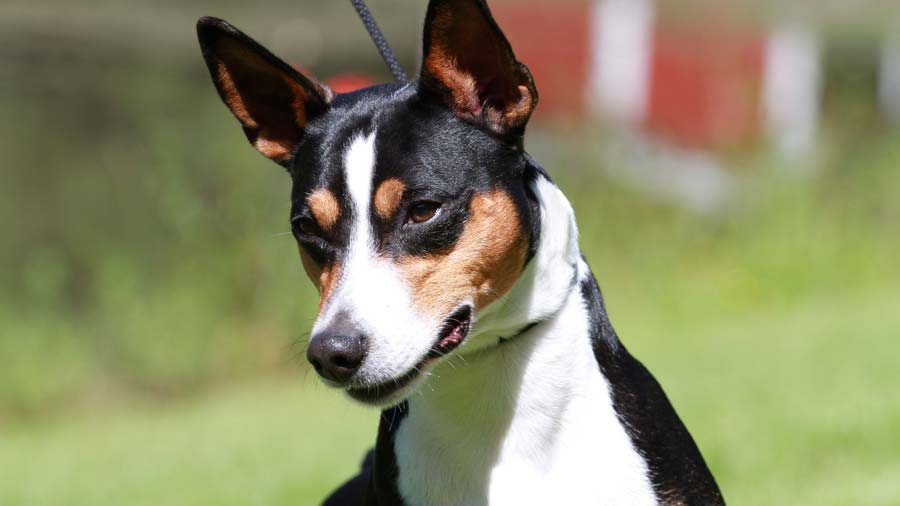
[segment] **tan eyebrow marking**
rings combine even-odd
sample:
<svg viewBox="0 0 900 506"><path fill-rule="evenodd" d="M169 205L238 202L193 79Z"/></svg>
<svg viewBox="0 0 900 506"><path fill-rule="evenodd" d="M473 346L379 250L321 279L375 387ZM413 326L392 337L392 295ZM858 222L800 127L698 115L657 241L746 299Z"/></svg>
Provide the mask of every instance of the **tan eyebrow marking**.
<svg viewBox="0 0 900 506"><path fill-rule="evenodd" d="M332 192L326 189L322 188L315 191L307 197L307 202L314 217L321 228L326 231L331 231L340 216L340 207L336 198Z"/></svg>
<svg viewBox="0 0 900 506"><path fill-rule="evenodd" d="M521 274L527 257L528 241L523 232L516 205L508 194L500 189L486 194L477 194L472 198L468 223L455 245L446 252L425 257L407 257L397 262L413 294L414 304L427 314L435 318L444 318L456 305L469 297L473 300L477 311L506 294L512 287Z"/></svg>
<svg viewBox="0 0 900 506"><path fill-rule="evenodd" d="M392 216L397 209L399 205L406 187L404 183L396 178L389 178L381 183L375 193L374 200L374 204L376 212L381 219L386 219Z"/></svg>

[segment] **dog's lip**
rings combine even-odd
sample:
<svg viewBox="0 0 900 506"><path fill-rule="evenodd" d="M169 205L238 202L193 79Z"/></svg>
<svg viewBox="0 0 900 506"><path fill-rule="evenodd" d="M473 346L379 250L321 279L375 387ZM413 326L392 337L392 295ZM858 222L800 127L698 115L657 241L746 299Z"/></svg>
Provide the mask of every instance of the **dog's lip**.
<svg viewBox="0 0 900 506"><path fill-rule="evenodd" d="M461 307L455 311L446 319L438 338L427 356L435 358L448 354L459 346L464 341L468 334L470 328L472 313L472 308L467 305Z"/></svg>
<svg viewBox="0 0 900 506"><path fill-rule="evenodd" d="M406 387L422 374L424 367L433 361L451 352L465 341L471 326L472 308L467 305L456 310L447 318L434 344L427 354L414 366L410 370L398 377L380 384L372 385L352 385L347 388L348 395L361 402L374 403L388 399Z"/></svg>

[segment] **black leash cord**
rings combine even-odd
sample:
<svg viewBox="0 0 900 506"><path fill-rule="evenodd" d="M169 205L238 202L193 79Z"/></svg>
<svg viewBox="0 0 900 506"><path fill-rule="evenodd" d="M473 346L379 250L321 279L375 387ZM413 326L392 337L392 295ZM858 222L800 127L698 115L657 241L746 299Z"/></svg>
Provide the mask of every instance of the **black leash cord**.
<svg viewBox="0 0 900 506"><path fill-rule="evenodd" d="M405 72L391 49L368 8L363 0L351 0L351 2L368 32L372 40L396 81L401 82L407 82L407 77Z"/></svg>

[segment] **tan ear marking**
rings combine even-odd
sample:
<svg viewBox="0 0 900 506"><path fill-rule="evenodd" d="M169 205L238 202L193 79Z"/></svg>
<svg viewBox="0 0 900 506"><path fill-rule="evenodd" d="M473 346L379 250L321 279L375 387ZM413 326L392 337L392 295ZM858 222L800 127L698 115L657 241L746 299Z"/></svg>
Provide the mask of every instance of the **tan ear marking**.
<svg viewBox="0 0 900 506"><path fill-rule="evenodd" d="M330 89L303 75L298 76L282 67L284 63L271 56L276 61L267 61L266 56L248 46L246 42L229 37L221 37L209 43L212 49L207 58L214 81L224 102L239 121L252 145L265 156L282 164L289 161L306 125L309 106L320 110L328 104L332 96Z"/></svg>
<svg viewBox="0 0 900 506"><path fill-rule="evenodd" d="M481 105L478 100L475 80L473 76L458 69L455 61L444 52L442 47L434 57L430 58L426 63L429 72L433 75L450 91L453 106L456 111L467 111L466 116L471 119L476 119L481 110Z"/></svg>
<svg viewBox="0 0 900 506"><path fill-rule="evenodd" d="M483 124L495 132L503 134L525 126L537 103L537 93L530 73L524 65L517 61L507 40L494 23L486 6L473 2L464 2L451 6L439 4L434 11L429 7L430 24L426 27L425 50L422 69L422 82L425 88L435 90L456 115L466 120Z"/></svg>
<svg viewBox="0 0 900 506"><path fill-rule="evenodd" d="M338 220L340 216L340 207L336 198L332 192L324 188L320 188L307 197L307 202L314 217L321 228L327 232L331 231Z"/></svg>
<svg viewBox="0 0 900 506"><path fill-rule="evenodd" d="M397 178L389 178L381 183L375 192L374 201L374 205L377 215L383 219L388 219L396 212L406 188L405 184Z"/></svg>
<svg viewBox="0 0 900 506"><path fill-rule="evenodd" d="M522 228L516 205L508 194L500 189L490 193L474 195L470 207L470 217L465 229L455 245L449 251L425 257L408 257L400 260L398 264L408 284L412 289L414 302L423 313L433 318L443 318L459 304L470 298L478 311L506 294L513 286L521 273L527 257L528 242Z"/></svg>
<svg viewBox="0 0 900 506"><path fill-rule="evenodd" d="M277 76L286 88L291 90L294 96L292 103L295 125L291 126L282 125L278 128L267 128L259 123L252 113L253 105L248 103L239 91L235 80L245 76L235 75L225 62L221 61L217 65L218 82L223 95L223 100L242 125L246 131L251 131L255 133L255 138L251 141L254 147L265 156L276 161L284 161L290 157L292 147L298 141L298 135L295 130L302 129L306 124L305 102L308 98L308 93L286 76ZM237 47L230 49L234 54L242 56L250 69L261 65L258 57L242 47Z"/></svg>
<svg viewBox="0 0 900 506"><path fill-rule="evenodd" d="M234 80L229 72L225 63L220 61L217 66L218 82L224 96L224 101L231 111L244 126L250 128L257 128L257 125L245 107L243 100L235 85Z"/></svg>

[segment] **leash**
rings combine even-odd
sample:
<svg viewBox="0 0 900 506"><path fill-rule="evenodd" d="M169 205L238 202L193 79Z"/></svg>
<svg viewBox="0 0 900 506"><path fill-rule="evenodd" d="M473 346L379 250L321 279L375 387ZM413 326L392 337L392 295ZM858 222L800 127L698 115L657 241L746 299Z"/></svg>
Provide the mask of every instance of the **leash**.
<svg viewBox="0 0 900 506"><path fill-rule="evenodd" d="M384 35L379 28L374 18L363 0L351 0L352 4L384 61L388 67L395 80L402 83L408 80L405 72L388 44Z"/></svg>

